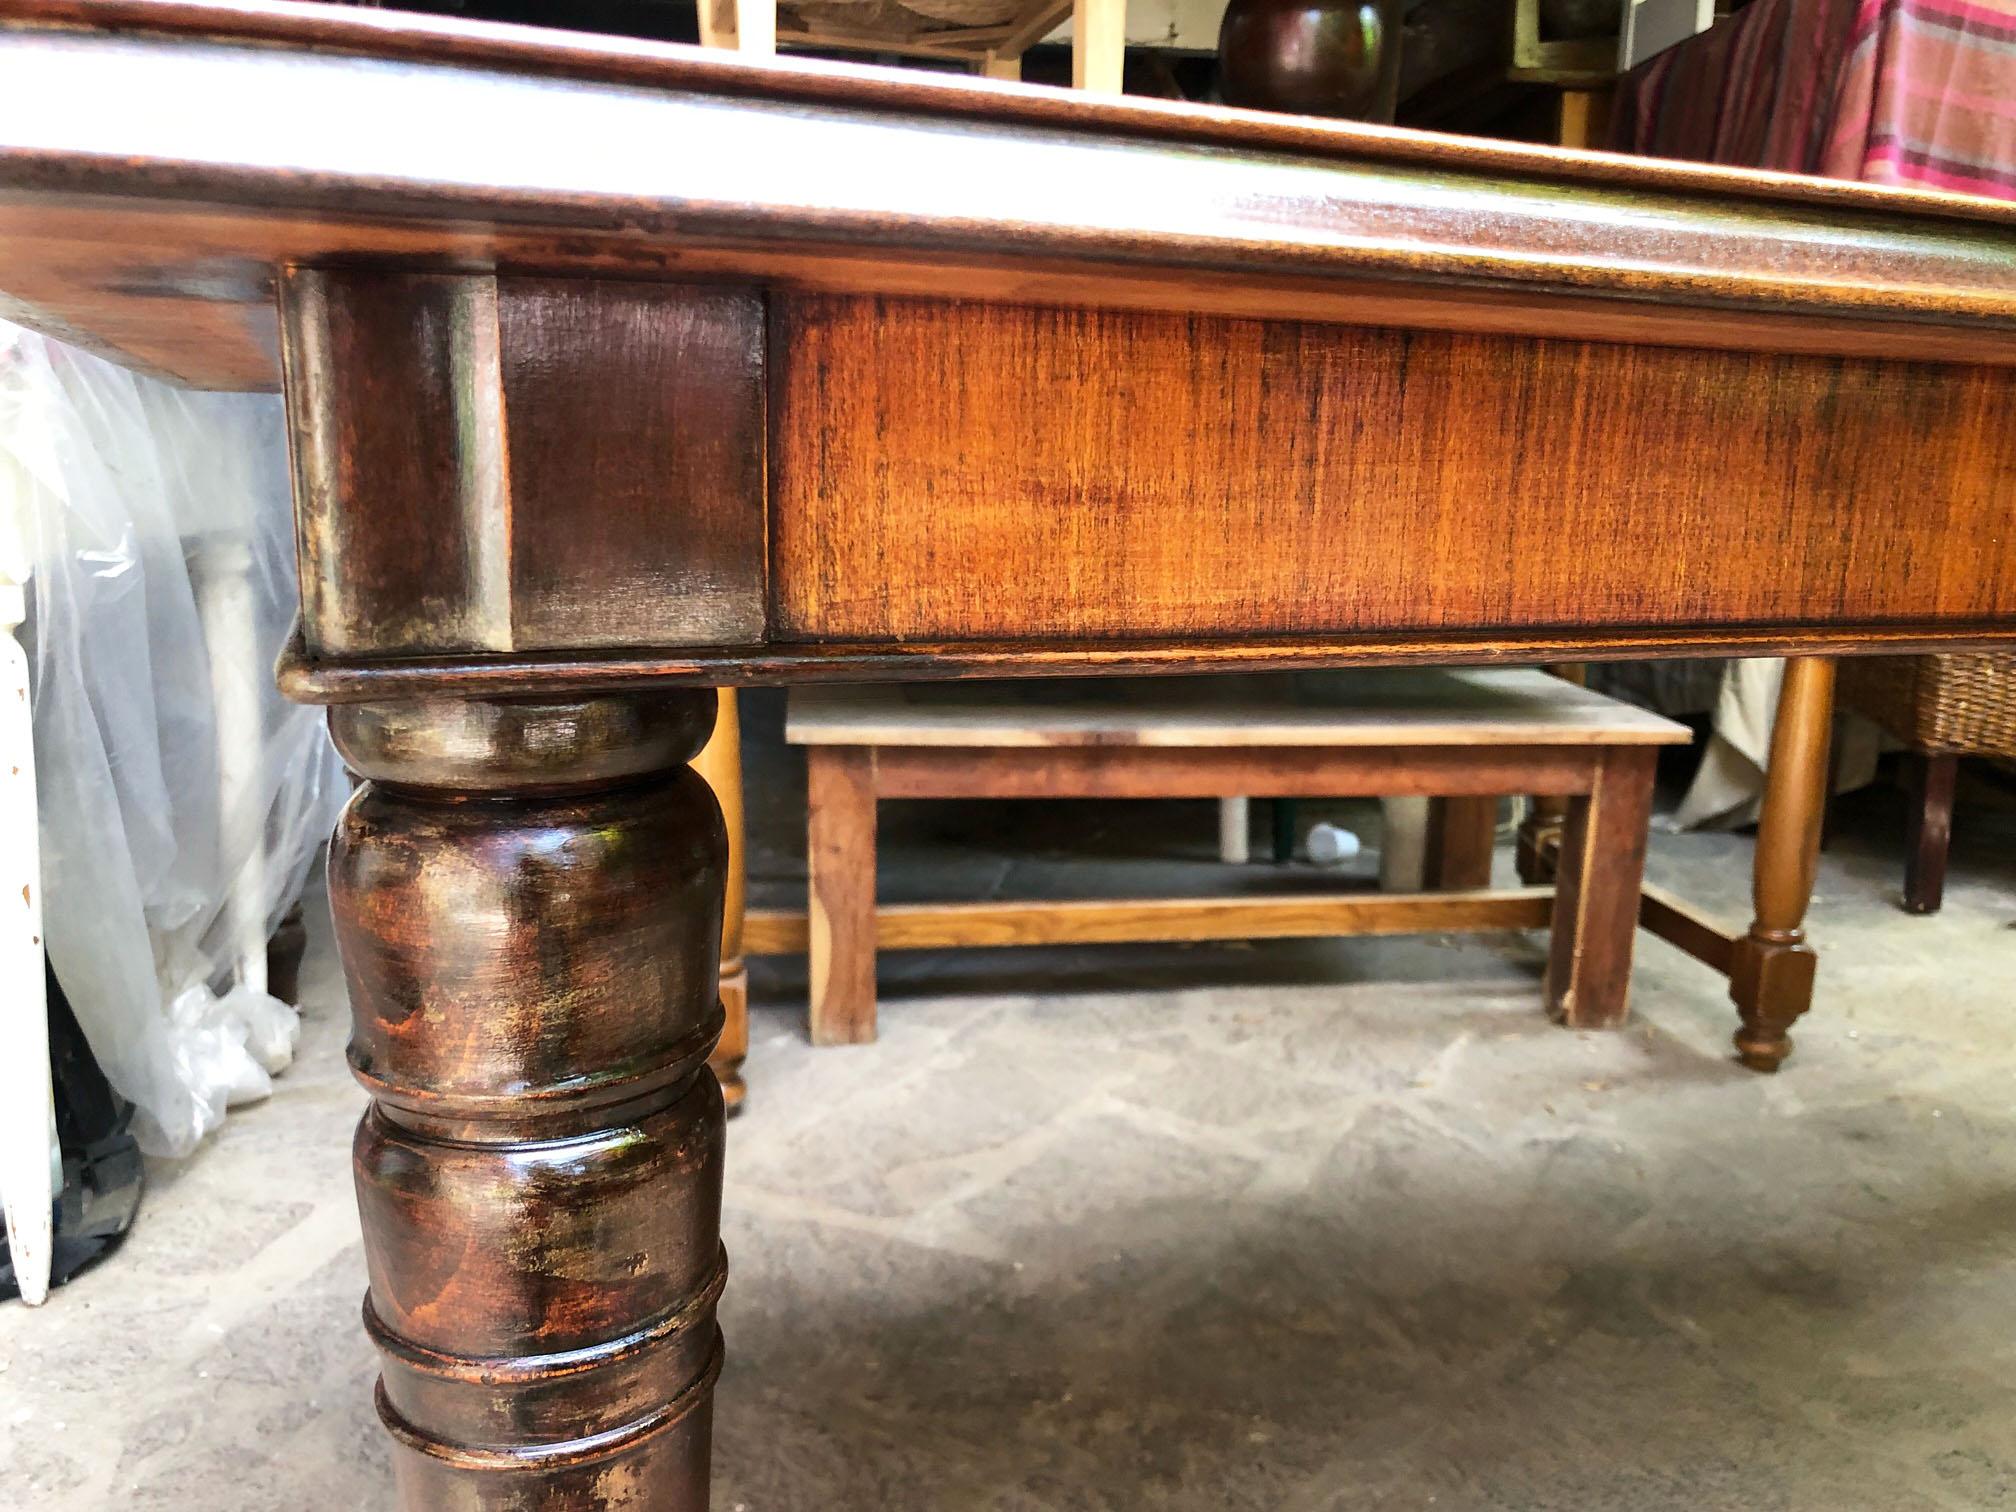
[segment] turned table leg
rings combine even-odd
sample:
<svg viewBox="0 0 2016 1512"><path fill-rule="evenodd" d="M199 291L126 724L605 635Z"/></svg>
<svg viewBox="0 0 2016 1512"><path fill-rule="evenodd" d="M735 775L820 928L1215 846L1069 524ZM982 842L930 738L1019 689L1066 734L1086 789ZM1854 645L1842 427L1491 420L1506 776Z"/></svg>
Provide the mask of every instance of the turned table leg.
<svg viewBox="0 0 2016 1512"><path fill-rule="evenodd" d="M332 908L355 1019L350 1061L374 1100L356 1135L354 1160L370 1281L364 1321L383 1357L378 1409L392 1437L403 1512L705 1512L712 1394L722 1352L713 1314L725 1271L719 1235L724 1106L707 1062L720 1027L716 975L726 853L720 812L706 784L686 766L712 728L711 694L679 693L338 706L329 717L340 750L366 782L344 812L329 859Z"/></svg>
<svg viewBox="0 0 2016 1512"><path fill-rule="evenodd" d="M1737 942L1731 970L1731 995L1743 1020L1733 1039L1741 1062L1753 1070L1775 1071L1792 1049L1788 1028L1810 1005L1816 962L1802 929L1815 881L1820 834L1826 799L1835 671L1832 658L1808 657L1787 661L1773 734L1754 864L1755 918L1746 937Z"/></svg>
<svg viewBox="0 0 2016 1512"><path fill-rule="evenodd" d="M739 1107L747 1091L740 1071L749 1047L748 974L743 951L743 930L746 907L746 830L736 690L724 689L717 692L718 707L713 734L692 764L713 789L722 811L727 840L719 993L724 1017L721 1037L711 1062L731 1113Z"/></svg>

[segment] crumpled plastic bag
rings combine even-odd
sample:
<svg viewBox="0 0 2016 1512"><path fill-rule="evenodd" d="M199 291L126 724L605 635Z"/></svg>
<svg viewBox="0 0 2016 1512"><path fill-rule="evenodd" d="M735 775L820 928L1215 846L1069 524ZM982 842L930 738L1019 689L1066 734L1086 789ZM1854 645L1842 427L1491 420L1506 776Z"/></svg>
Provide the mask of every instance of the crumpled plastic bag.
<svg viewBox="0 0 2016 1512"><path fill-rule="evenodd" d="M272 666L295 614L296 596L283 411L277 397L189 392L136 374L45 337L0 322L0 509L18 512L30 548L29 621L46 942L52 966L110 1082L138 1107L134 1127L150 1154L187 1155L233 1104L264 1096L293 1055L295 1010L233 976L232 888L242 869L253 866L266 931L291 907L349 789L318 711L286 704L273 685ZM220 750L219 708L248 735Z"/></svg>

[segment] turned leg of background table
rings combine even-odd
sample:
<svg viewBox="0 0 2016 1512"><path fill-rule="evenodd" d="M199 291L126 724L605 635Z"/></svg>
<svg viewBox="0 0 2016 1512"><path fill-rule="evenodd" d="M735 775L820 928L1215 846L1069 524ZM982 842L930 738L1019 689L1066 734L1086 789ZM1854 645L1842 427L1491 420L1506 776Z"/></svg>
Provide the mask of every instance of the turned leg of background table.
<svg viewBox="0 0 2016 1512"><path fill-rule="evenodd" d="M1742 1063L1758 1071L1775 1071L1792 1049L1788 1028L1810 1005L1816 958L1805 942L1803 924L1814 886L1819 839L1826 797L1835 669L1831 658L1810 657L1788 660L1778 705L1754 861L1755 918L1746 937L1737 942L1731 972L1731 993L1743 1021L1733 1039Z"/></svg>
<svg viewBox="0 0 2016 1512"><path fill-rule="evenodd" d="M743 951L743 932L746 909L746 826L743 795L737 691L720 689L713 735L692 765L710 785L721 807L728 845L725 880L719 991L724 1018L721 1039L711 1060L730 1112L739 1107L747 1091L740 1071L748 1049L748 973Z"/></svg>
<svg viewBox="0 0 2016 1512"><path fill-rule="evenodd" d="M1616 747L1601 753L1591 793L1569 800L1555 869L1556 887L1545 998L1550 1015L1570 1028L1614 1028L1625 1020L1656 768L1654 747Z"/></svg>
<svg viewBox="0 0 2016 1512"><path fill-rule="evenodd" d="M1544 885L1554 879L1559 846L1568 810L1568 801L1563 797L1548 795L1532 797L1526 816L1519 826L1515 851L1515 867L1520 880L1527 885Z"/></svg>
<svg viewBox="0 0 2016 1512"><path fill-rule="evenodd" d="M1424 885L1431 889L1460 890L1489 888L1497 828L1499 801L1495 796L1436 797L1430 800L1425 845Z"/></svg>
<svg viewBox="0 0 2016 1512"><path fill-rule="evenodd" d="M718 1235L724 1110L706 1063L720 1025L715 979L726 846L718 808L705 783L685 767L712 728L712 695L685 691L665 695L340 706L330 726L348 763L368 780L347 807L329 854L330 895L354 1016L351 1065L374 1099L356 1135L354 1162L370 1280L365 1321L383 1357L378 1411L391 1433L403 1512L506 1512L593 1507L599 1512L706 1512L713 1382L722 1356L713 1314L725 1271Z"/></svg>
<svg viewBox="0 0 2016 1512"><path fill-rule="evenodd" d="M1515 848L1515 869L1521 881L1528 885L1544 885L1554 880L1556 861L1568 809L1568 799L1558 795L1540 795L1532 798L1526 816L1519 826ZM1587 686L1588 670L1584 664L1551 664L1546 670L1565 681L1581 686Z"/></svg>
<svg viewBox="0 0 2016 1512"><path fill-rule="evenodd" d="M815 1045L870 1043L876 1038L876 810L872 750L862 747L812 746L807 748L810 1037Z"/></svg>
<svg viewBox="0 0 2016 1512"><path fill-rule="evenodd" d="M1918 914L1937 913L1941 907L1949 854L1959 759L1958 754L1913 750L1904 756L1908 804L1906 869L1903 899L1905 910Z"/></svg>
<svg viewBox="0 0 2016 1512"><path fill-rule="evenodd" d="M1230 865L1245 865L1250 859L1250 799L1243 797L1223 797L1218 800L1219 818L1219 858L1222 863Z"/></svg>

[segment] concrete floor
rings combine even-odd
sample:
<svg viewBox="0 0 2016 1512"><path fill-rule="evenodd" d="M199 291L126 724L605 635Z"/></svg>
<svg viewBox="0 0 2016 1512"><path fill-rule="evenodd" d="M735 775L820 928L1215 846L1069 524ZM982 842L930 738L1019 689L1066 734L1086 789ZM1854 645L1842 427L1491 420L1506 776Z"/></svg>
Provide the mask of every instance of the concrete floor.
<svg viewBox="0 0 2016 1512"><path fill-rule="evenodd" d="M1965 809L1948 911L1919 921L1894 910L1899 826L1888 794L1851 802L1818 886L1822 992L1786 1074L1760 1079L1730 1062L1724 984L1659 942L1642 937L1635 1023L1617 1035L1572 1035L1538 1014L1539 937L912 956L886 961L884 1036L875 1048L812 1052L800 1033L801 974L786 964L759 972L750 1107L730 1135L728 1366L719 1391L716 1506L724 1512L880 1512L886 1509L1686 1509L1974 1509L2016 1506L2016 815ZM343 992L319 926L306 970L302 1054L269 1104L240 1112L195 1160L159 1167L126 1249L35 1312L0 1306L0 1508L254 1512L389 1506L387 1457L369 1407L373 1362L356 1321L363 1281L346 1151L361 1097L342 1070ZM1147 805L1016 818L939 808L891 824L890 890L1036 891L1217 878L1208 806ZM1733 915L1745 911L1747 840L1659 836L1654 875ZM759 893L787 891L795 820L783 778L757 816ZM1065 871L1063 852L1105 854L1103 865Z"/></svg>

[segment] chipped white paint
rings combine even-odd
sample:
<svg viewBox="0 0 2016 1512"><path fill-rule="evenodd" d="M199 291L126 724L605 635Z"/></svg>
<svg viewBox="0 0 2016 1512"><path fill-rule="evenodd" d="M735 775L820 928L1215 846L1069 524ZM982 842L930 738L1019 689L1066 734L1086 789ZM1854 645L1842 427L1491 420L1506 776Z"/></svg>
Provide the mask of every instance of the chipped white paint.
<svg viewBox="0 0 2016 1512"><path fill-rule="evenodd" d="M46 1300L53 1242L53 1204L60 1182L50 1070L31 709L27 659L16 633L25 616L26 550L15 501L5 501L0 518L0 1203L22 1299L34 1306Z"/></svg>

